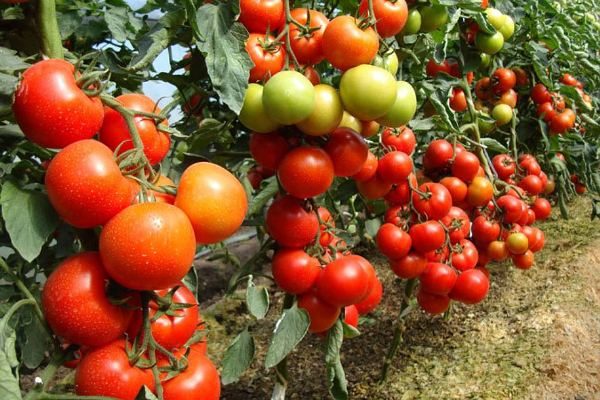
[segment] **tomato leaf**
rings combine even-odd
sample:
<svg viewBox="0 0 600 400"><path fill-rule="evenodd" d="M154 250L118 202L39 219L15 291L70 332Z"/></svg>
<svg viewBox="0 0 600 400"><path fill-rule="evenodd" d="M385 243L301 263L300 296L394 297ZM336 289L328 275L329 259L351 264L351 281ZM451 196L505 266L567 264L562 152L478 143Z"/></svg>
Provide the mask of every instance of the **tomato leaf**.
<svg viewBox="0 0 600 400"><path fill-rule="evenodd" d="M22 190L13 182L7 180L2 187L0 202L6 229L15 248L26 261L30 262L37 257L49 236L57 227L59 223L59 218L50 204L46 196L40 192Z"/></svg>
<svg viewBox="0 0 600 400"><path fill-rule="evenodd" d="M22 399L20 390L17 379L13 374L9 365L7 358L7 356L4 351L0 351L0 397L4 400L18 400Z"/></svg>
<svg viewBox="0 0 600 400"><path fill-rule="evenodd" d="M24 62L17 54L18 53L14 50L3 47L0 47L0 71L7 73L11 73L17 71L23 70L29 67L29 64Z"/></svg>
<svg viewBox="0 0 600 400"><path fill-rule="evenodd" d="M344 330L343 323L339 318L335 324L328 332L325 344L325 359L329 384L329 391L333 398L337 400L343 400L348 399L347 381L340 357L340 352L344 336Z"/></svg>
<svg viewBox="0 0 600 400"><path fill-rule="evenodd" d="M23 312L28 314L29 320L27 324L23 323L20 324L23 329L24 337L20 342L21 355L24 365L28 368L33 369L37 368L41 364L45 357L46 352L49 348L51 343L50 338L46 330L37 316L34 315L31 308Z"/></svg>
<svg viewBox="0 0 600 400"><path fill-rule="evenodd" d="M253 197L250 203L249 208L248 215L255 215L262 211L267 202L276 195L279 190L279 186L277 181L275 177L271 177L263 181L268 183L257 195Z"/></svg>
<svg viewBox="0 0 600 400"><path fill-rule="evenodd" d="M144 386L137 395L135 400L158 400L158 399L151 390Z"/></svg>
<svg viewBox="0 0 600 400"><path fill-rule="evenodd" d="M127 33L128 16L128 12L127 8L121 7L111 7L107 9L104 17L107 24L109 30L113 36L114 39L119 42L123 42L126 41L128 37Z"/></svg>
<svg viewBox="0 0 600 400"><path fill-rule="evenodd" d="M268 369L274 367L282 361L300 342L307 333L310 323L310 319L306 311L298 308L295 303L291 308L285 310L281 318L277 321L275 330L268 350L266 355L265 364Z"/></svg>
<svg viewBox="0 0 600 400"><path fill-rule="evenodd" d="M488 137L483 137L485 138L481 138L481 143L494 153L508 153L509 151L506 147L495 139Z"/></svg>
<svg viewBox="0 0 600 400"><path fill-rule="evenodd" d="M223 366L221 376L221 381L224 386L238 381L243 372L249 367L254 357L255 349L254 340L247 328L237 336L226 350L223 360Z"/></svg>
<svg viewBox="0 0 600 400"><path fill-rule="evenodd" d="M246 294L246 301L248 309L253 316L259 320L264 318L268 311L269 307L269 295L268 290L264 287L256 287L253 281L252 275L250 275L248 279L248 284Z"/></svg>

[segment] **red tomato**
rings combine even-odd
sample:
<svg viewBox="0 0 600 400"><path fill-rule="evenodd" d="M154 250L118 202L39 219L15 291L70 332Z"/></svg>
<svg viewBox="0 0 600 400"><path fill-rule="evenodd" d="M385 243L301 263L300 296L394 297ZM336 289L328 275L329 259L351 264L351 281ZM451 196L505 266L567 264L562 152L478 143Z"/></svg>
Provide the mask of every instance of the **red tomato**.
<svg viewBox="0 0 600 400"><path fill-rule="evenodd" d="M419 278L422 290L432 294L443 295L447 295L452 289L457 279L457 275L453 268L446 264L441 263L429 262L424 271Z"/></svg>
<svg viewBox="0 0 600 400"><path fill-rule="evenodd" d="M576 119L575 113L572 109L568 108L561 112L556 114L552 119L549 124L551 132L560 134L564 133L573 127L575 123Z"/></svg>
<svg viewBox="0 0 600 400"><path fill-rule="evenodd" d="M532 100L537 104L541 104L546 102L550 102L552 101L552 97L550 93L544 85L540 83L538 83L532 88L531 95Z"/></svg>
<svg viewBox="0 0 600 400"><path fill-rule="evenodd" d="M383 287L380 280L376 276L374 280L373 286L369 294L361 301L355 305L359 314L364 315L369 313L373 311L380 303L382 299L383 291Z"/></svg>
<svg viewBox="0 0 600 400"><path fill-rule="evenodd" d="M454 176L466 182L472 181L476 176L480 167L479 159L476 155L468 151L464 151L458 154L457 154L452 165L451 171Z"/></svg>
<svg viewBox="0 0 600 400"><path fill-rule="evenodd" d="M319 11L302 8L298 8L291 11L291 16L300 24L305 26L305 28L300 28L294 24L290 24L290 45L299 63L305 65L315 65L323 61L324 57L322 45L323 36L329 21L327 17Z"/></svg>
<svg viewBox="0 0 600 400"><path fill-rule="evenodd" d="M103 268L98 252L87 252L75 255L62 262L50 275L44 286L41 299L45 317L49 325L56 334L71 343L94 347L101 346L111 342L121 336L125 332L133 311L117 306L111 303L106 293L106 284L109 278Z"/></svg>
<svg viewBox="0 0 600 400"><path fill-rule="evenodd" d="M359 317L359 313L357 308L355 305L352 305L344 307L344 321L346 324L356 328L358 327Z"/></svg>
<svg viewBox="0 0 600 400"><path fill-rule="evenodd" d="M379 131L381 126L378 122L374 121L361 121L361 129L360 134L364 137L366 138L371 137L375 135L380 132Z"/></svg>
<svg viewBox="0 0 600 400"><path fill-rule="evenodd" d="M492 97L491 84L491 80L489 77L485 77L479 80L478 80L475 86L475 93L477 97L481 100L488 100Z"/></svg>
<svg viewBox="0 0 600 400"><path fill-rule="evenodd" d="M149 162L153 165L158 164L167 154L169 150L171 141L169 135L159 130L154 119L139 115L135 115L135 123L144 148L144 152ZM99 140L105 144L114 151L118 148L120 154L135 147L134 146L126 122L119 112L106 106L104 110L105 114L104 119L99 135ZM142 94L131 93L122 95L116 98L121 105L131 110L157 114L159 114L160 110L152 99ZM165 120L161 124L166 125L169 123Z"/></svg>
<svg viewBox="0 0 600 400"><path fill-rule="evenodd" d="M497 173L500 179L505 180L511 177L515 172L516 168L516 164L514 160L507 154L500 154L493 157L492 162L493 166Z"/></svg>
<svg viewBox="0 0 600 400"><path fill-rule="evenodd" d="M490 283L488 278L485 273L477 269L473 269L463 272L459 275L453 288L450 294L450 298L466 304L476 304L482 301L486 297L489 290Z"/></svg>
<svg viewBox="0 0 600 400"><path fill-rule="evenodd" d="M579 82L575 77L568 73L565 73L561 76L560 81L560 82L566 85L571 86L575 86L575 87L579 86L580 83Z"/></svg>
<svg viewBox="0 0 600 400"><path fill-rule="evenodd" d="M379 161L377 171L378 176L384 181L395 185L407 180L408 176L412 173L413 167L413 163L411 157L405 153L400 151L393 151L384 155Z"/></svg>
<svg viewBox="0 0 600 400"><path fill-rule="evenodd" d="M468 189L466 184L460 179L455 177L444 177L439 183L443 185L450 192L452 199L452 204L459 204L466 200L467 193Z"/></svg>
<svg viewBox="0 0 600 400"><path fill-rule="evenodd" d="M359 172L353 175L352 178L356 181L366 181L374 177L377 172L379 162L376 156L370 151L368 151L367 158L361 168Z"/></svg>
<svg viewBox="0 0 600 400"><path fill-rule="evenodd" d="M487 256L492 260L497 261L502 261L506 259L509 255L508 248L505 241L495 240L488 244L486 251Z"/></svg>
<svg viewBox="0 0 600 400"><path fill-rule="evenodd" d="M389 208L386 211L384 215L384 222L392 224L398 226L403 227L407 226L407 223L411 220L413 216L410 209L407 205L399 205L397 206L393 206Z"/></svg>
<svg viewBox="0 0 600 400"><path fill-rule="evenodd" d="M412 252L403 258L396 260L390 260L390 266L393 272L399 277L405 279L410 279L415 278L422 274L425 269L427 265L427 259L423 255L416 253Z"/></svg>
<svg viewBox="0 0 600 400"><path fill-rule="evenodd" d="M283 0L240 0L240 10L239 21L247 28L249 32L262 33L269 31L274 32L281 29L285 23L284 3Z"/></svg>
<svg viewBox="0 0 600 400"><path fill-rule="evenodd" d="M409 253L412 243L411 237L404 230L397 226L390 223L385 223L380 228L376 237L376 242L379 249L386 257L393 260L403 258Z"/></svg>
<svg viewBox="0 0 600 400"><path fill-rule="evenodd" d="M319 73L317 72L315 68L311 66L308 66L304 68L304 76L315 86L319 84L320 84L321 80ZM294 70L293 66L290 66L290 69Z"/></svg>
<svg viewBox="0 0 600 400"><path fill-rule="evenodd" d="M253 133L250 135L249 146L250 153L259 165L272 170L277 170L280 162L290 149L290 145L284 137L277 132L264 134L260 133Z"/></svg>
<svg viewBox="0 0 600 400"><path fill-rule="evenodd" d="M435 170L444 168L449 164L451 160L454 155L454 150L451 144L447 141L443 139L436 139L430 143L423 158L423 165L426 170Z"/></svg>
<svg viewBox="0 0 600 400"><path fill-rule="evenodd" d="M398 205L405 205L409 203L411 195L411 191L409 182L408 180L394 186L393 189L386 194L385 197L386 202L391 206ZM417 185L416 177L412 174L408 177L412 182L413 186Z"/></svg>
<svg viewBox="0 0 600 400"><path fill-rule="evenodd" d="M532 251L528 249L525 253L518 255L513 255L512 258L513 262L517 268L526 270L532 267L534 262L534 255Z"/></svg>
<svg viewBox="0 0 600 400"><path fill-rule="evenodd" d="M428 219L437 220L441 219L448 214L452 205L452 197L450 193L443 184L435 183L425 183L418 187L421 194L420 194L415 191L412 195L413 206L419 213L425 215Z"/></svg>
<svg viewBox="0 0 600 400"><path fill-rule="evenodd" d="M196 249L193 227L185 213L175 206L164 203L143 203L130 206L118 214L105 225L100 235L99 248L103 264L110 277L127 288L138 290L159 290L177 285L191 267Z"/></svg>
<svg viewBox="0 0 600 400"><path fill-rule="evenodd" d="M335 228L335 222L331 214L327 209L323 207L319 207L317 210L318 215L321 223L320 228L320 236L319 241L322 247L326 247L333 241L334 235L330 232L328 232L329 228Z"/></svg>
<svg viewBox="0 0 600 400"><path fill-rule="evenodd" d="M441 314L447 311L449 307L450 303L450 298L445 295L438 295L432 294L427 292L420 288L416 297L419 305L423 310L432 315L436 315Z"/></svg>
<svg viewBox="0 0 600 400"><path fill-rule="evenodd" d="M285 50L280 44L275 41L275 36L258 33L251 33L246 41L245 48L254 66L250 71L249 78L250 83L266 81L271 77L283 69L285 62L286 54Z"/></svg>
<svg viewBox="0 0 600 400"><path fill-rule="evenodd" d="M529 194L534 196L540 194L544 190L544 186L542 180L536 175L527 175L519 182L518 186L525 190Z"/></svg>
<svg viewBox="0 0 600 400"><path fill-rule="evenodd" d="M378 36L372 28L368 27L364 29L359 28L357 19L344 14L331 20L327 27L323 36L322 46L325 57L333 66L343 71L362 64L369 64L375 57L379 48L379 41Z"/></svg>
<svg viewBox="0 0 600 400"><path fill-rule="evenodd" d="M465 271L474 268L477 264L479 256L478 251L474 244L470 241L466 239L463 239L455 245L452 251L451 259L453 267L460 271Z"/></svg>
<svg viewBox="0 0 600 400"><path fill-rule="evenodd" d="M464 239L469 235L471 227L471 223L468 215L461 209L457 207L452 207L449 211L446 216L441 219L441 223L445 225L448 231L451 243L456 243Z"/></svg>
<svg viewBox="0 0 600 400"><path fill-rule="evenodd" d="M306 310L310 318L309 332L318 333L326 331L334 325L340 314L340 308L336 306L333 306L326 302L316 295L316 291L310 291L299 296L298 297L298 307Z"/></svg>
<svg viewBox="0 0 600 400"><path fill-rule="evenodd" d="M401 151L409 155L412 154L416 146L416 138L413 131L409 128L405 127L406 128L385 128L382 133L382 143L386 146L393 150Z"/></svg>
<svg viewBox="0 0 600 400"><path fill-rule="evenodd" d="M376 173L372 178L366 181L360 181L356 182L357 188L360 194L364 197L370 200L374 200L382 198L390 192L392 185L380 179Z"/></svg>
<svg viewBox="0 0 600 400"><path fill-rule="evenodd" d="M491 182L487 178L476 176L468 187L467 195L466 199L469 204L476 207L480 207L485 205L492 199L493 195L493 187Z"/></svg>
<svg viewBox="0 0 600 400"><path fill-rule="evenodd" d="M360 302L370 293L370 284L367 273L359 261L355 258L346 256L337 259L326 265L319 277L316 284L317 294L322 300L336 307L342 307Z"/></svg>
<svg viewBox="0 0 600 400"><path fill-rule="evenodd" d="M78 396L96 396L113 397L125 400L134 400L144 385L154 391L154 380L150 369L142 369L131 365L125 349L125 341L118 340L104 346L89 350L82 358L76 370L75 377L75 390Z"/></svg>
<svg viewBox="0 0 600 400"><path fill-rule="evenodd" d="M528 174L533 175L539 175L541 172L541 168L535 157L531 156L523 159L519 161L519 166L527 172Z"/></svg>
<svg viewBox="0 0 600 400"><path fill-rule="evenodd" d="M435 77L441 73L445 73L452 76L456 77L460 77L460 72L457 63L453 60L444 60L441 64L436 63L434 59L429 59L426 65L426 74L430 77Z"/></svg>
<svg viewBox="0 0 600 400"><path fill-rule="evenodd" d="M497 199L497 204L499 208L502 212L502 217L504 222L509 223L513 223L518 221L526 210L523 201L516 197L508 195L504 195Z"/></svg>
<svg viewBox="0 0 600 400"><path fill-rule="evenodd" d="M544 247L545 241L545 237L544 233L541 229L534 227L533 228L533 234L530 241L530 237L528 235L529 246L529 250L530 250L534 253L539 251Z"/></svg>
<svg viewBox="0 0 600 400"><path fill-rule="evenodd" d="M454 88L450 97L449 104L452 109L457 112L461 112L465 111L468 107L466 97L464 91L460 88Z"/></svg>
<svg viewBox="0 0 600 400"><path fill-rule="evenodd" d="M422 254L438 249L444 244L445 238L445 232L443 227L438 221L425 221L427 222L413 225L408 232L411 237L414 250Z"/></svg>
<svg viewBox="0 0 600 400"><path fill-rule="evenodd" d="M551 212L551 206L550 202L546 199L538 197L532 206L532 208L535 214L536 220L545 220L550 216Z"/></svg>
<svg viewBox="0 0 600 400"><path fill-rule="evenodd" d="M544 117L544 121L549 122L557 115L557 113L554 107L551 102L546 102L538 105L537 110L537 115L541 117L542 116Z"/></svg>
<svg viewBox="0 0 600 400"><path fill-rule="evenodd" d="M495 93L499 95L513 88L516 84L516 75L511 69L503 68L499 68L492 74L492 87Z"/></svg>
<svg viewBox="0 0 600 400"><path fill-rule="evenodd" d="M379 35L383 38L391 37L396 35L402 31L408 19L408 8L405 0L396 0L392 1L386 0L374 0L373 3L374 18L376 21L376 28ZM368 0L362 0L360 4L359 11L362 16L369 16L369 7Z"/></svg>
<svg viewBox="0 0 600 400"><path fill-rule="evenodd" d="M280 288L288 293L295 294L305 293L313 287L318 277L321 270L321 266L319 260L310 256L304 251L300 249L281 249L275 252L272 261L272 271L275 281Z"/></svg>
<svg viewBox="0 0 600 400"><path fill-rule="evenodd" d="M206 355L196 347L192 346L187 358L188 363L186 369L173 378L163 382L163 396L164 400L178 400L183 399L206 400L218 400L220 397L220 382L218 370Z"/></svg>
<svg viewBox="0 0 600 400"><path fill-rule="evenodd" d="M509 90L503 93L495 103L495 105L501 104L505 104L511 107L511 108L515 108L517 105L518 100L518 96L517 92L512 89L509 89Z"/></svg>
<svg viewBox="0 0 600 400"><path fill-rule="evenodd" d="M316 214L305 210L302 201L291 196L282 196L274 201L267 211L266 218L266 226L270 236L282 246L299 248L305 246L314 241L319 229L319 224Z"/></svg>
<svg viewBox="0 0 600 400"><path fill-rule="evenodd" d="M290 194L299 198L308 198L317 196L327 191L334 179L334 164L328 153L319 147L309 146L302 146L294 149L287 153L279 164L278 175L282 187ZM367 155L365 151L365 156L363 163Z"/></svg>
<svg viewBox="0 0 600 400"><path fill-rule="evenodd" d="M12 109L17 123L27 138L38 145L49 148L62 148L77 141L93 137L100 129L104 116L102 104L98 97L88 97L77 85L75 67L67 61L56 59L47 59L34 64L25 71L15 93Z"/></svg>
<svg viewBox="0 0 600 400"><path fill-rule="evenodd" d="M483 216L478 216L473 220L472 227L472 232L473 238L476 242L481 243L488 243L497 240L500 234L500 226L497 222L489 220Z"/></svg>
<svg viewBox="0 0 600 400"><path fill-rule="evenodd" d="M367 159L369 151L368 147L362 136L350 128L346 128L342 127L335 130L329 135L329 139L324 148L333 163L335 175L345 177L351 176L357 174L365 163Z"/></svg>

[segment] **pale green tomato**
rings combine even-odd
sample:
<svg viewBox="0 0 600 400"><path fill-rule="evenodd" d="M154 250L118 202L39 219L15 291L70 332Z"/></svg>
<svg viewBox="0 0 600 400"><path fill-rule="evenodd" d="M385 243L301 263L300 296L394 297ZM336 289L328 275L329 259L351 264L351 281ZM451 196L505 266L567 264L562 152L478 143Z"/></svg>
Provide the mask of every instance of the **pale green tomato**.
<svg viewBox="0 0 600 400"><path fill-rule="evenodd" d="M346 111L345 112L344 110L342 119L338 126L340 128L344 127L352 129L359 133L362 133L362 126L361 121Z"/></svg>
<svg viewBox="0 0 600 400"><path fill-rule="evenodd" d="M475 41L476 46L479 50L483 52L491 55L495 54L501 50L504 44L504 36L499 32L492 34L488 34L481 31L477 33Z"/></svg>
<svg viewBox="0 0 600 400"><path fill-rule="evenodd" d="M262 100L263 94L263 86L254 83L250 83L246 91L241 111L240 112L239 119L244 126L253 131L261 133L268 133L277 129L280 125L268 117L264 109Z"/></svg>
<svg viewBox="0 0 600 400"><path fill-rule="evenodd" d="M485 53L481 53L480 56L480 69L487 69L491 64L491 57L490 55Z"/></svg>
<svg viewBox="0 0 600 400"><path fill-rule="evenodd" d="M492 110L492 117L496 121L496 125L501 126L505 125L511 121L513 117L513 112L512 108L508 105L504 104L497 104Z"/></svg>
<svg viewBox="0 0 600 400"><path fill-rule="evenodd" d="M384 69L391 73L394 77L397 74L399 66L399 60L397 55L395 51L391 51L383 56L377 55L372 63L373 65Z"/></svg>
<svg viewBox="0 0 600 400"><path fill-rule="evenodd" d="M414 8L415 9L410 10L408 16L407 21L401 33L404 35L408 35L417 34L421 28L422 18L421 14L418 9Z"/></svg>
<svg viewBox="0 0 600 400"><path fill-rule="evenodd" d="M507 16L497 9L493 8L487 8L485 11L487 18L488 22L497 30L499 30L506 22L506 20Z"/></svg>
<svg viewBox="0 0 600 400"><path fill-rule="evenodd" d="M499 31L503 36L505 40L506 40L510 39L513 35L515 30L515 25L514 21L510 16L506 16L506 21L504 25L499 29Z"/></svg>
<svg viewBox="0 0 600 400"><path fill-rule="evenodd" d="M441 5L433 5L426 7L422 7L420 11L421 17L421 31L426 32L430 32L435 30L446 24L448 20L449 15L446 7Z"/></svg>
<svg viewBox="0 0 600 400"><path fill-rule="evenodd" d="M313 136L320 136L325 135L333 131L341 122L344 110L341 99L336 89L326 84L320 84L315 86L315 105L314 110L310 116L296 125L303 133Z"/></svg>
<svg viewBox="0 0 600 400"><path fill-rule="evenodd" d="M374 120L386 114L395 102L396 94L396 81L392 74L384 69L371 65L363 64L348 70L343 74L340 84L340 93L345 109L358 119L366 121Z"/></svg>
<svg viewBox="0 0 600 400"><path fill-rule="evenodd" d="M314 87L310 81L302 74L296 71L283 71L276 74L268 80L264 87L263 100L263 106L268 116L273 120L283 125L292 125L300 122L309 117L315 109L315 92Z"/></svg>
<svg viewBox="0 0 600 400"><path fill-rule="evenodd" d="M395 103L389 111L382 117L377 120L381 125L396 128L405 125L413 118L416 111L417 103L416 94L412 86L408 83L404 81L399 81L397 84L397 94Z"/></svg>

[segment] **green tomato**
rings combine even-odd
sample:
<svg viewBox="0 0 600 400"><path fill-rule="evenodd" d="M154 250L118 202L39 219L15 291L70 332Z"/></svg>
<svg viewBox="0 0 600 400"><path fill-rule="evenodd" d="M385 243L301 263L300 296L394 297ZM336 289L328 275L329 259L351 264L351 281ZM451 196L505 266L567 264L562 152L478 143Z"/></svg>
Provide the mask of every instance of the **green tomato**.
<svg viewBox="0 0 600 400"><path fill-rule="evenodd" d="M391 51L390 53L386 54L382 57L379 53L375 58L372 63L373 65L386 70L392 74L392 75L396 76L399 66L399 60L397 55L395 51Z"/></svg>
<svg viewBox="0 0 600 400"><path fill-rule="evenodd" d="M497 104L492 110L492 117L496 122L497 126L501 126L505 125L511 121L513 117L513 112L512 108L508 105L504 104Z"/></svg>
<svg viewBox="0 0 600 400"><path fill-rule="evenodd" d="M480 132L484 135L488 134L494 130L496 126L495 123L484 120L480 117L478 120L478 125Z"/></svg>
<svg viewBox="0 0 600 400"><path fill-rule="evenodd" d="M420 12L422 20L421 27L421 31L426 32L430 32L435 30L446 24L449 16L446 7L439 5L434 5L430 6L421 8Z"/></svg>
<svg viewBox="0 0 600 400"><path fill-rule="evenodd" d="M396 81L391 73L381 68L371 65L364 64L347 70L343 75L340 82L340 93L345 109L360 120L367 121L374 120L386 114L394 104L396 97Z"/></svg>
<svg viewBox="0 0 600 400"><path fill-rule="evenodd" d="M510 39L513 35L515 30L515 25L514 21L510 16L506 16L506 21L504 25L500 28L499 27L499 31L503 36L505 40L506 40Z"/></svg>
<svg viewBox="0 0 600 400"><path fill-rule="evenodd" d="M263 86L254 83L250 83L246 91L241 111L240 112L239 119L245 127L253 131L261 133L268 133L277 129L280 125L276 122L270 119L266 113L263 106Z"/></svg>
<svg viewBox="0 0 600 400"><path fill-rule="evenodd" d="M295 125L304 133L313 136L320 136L325 135L333 131L341 122L344 110L341 99L336 89L326 84L320 84L315 86L315 106L311 116Z"/></svg>
<svg viewBox="0 0 600 400"><path fill-rule="evenodd" d="M345 112L344 110L342 119L338 126L339 128L344 127L349 128L355 130L359 135L362 131L362 125L361 121L346 111Z"/></svg>
<svg viewBox="0 0 600 400"><path fill-rule="evenodd" d="M404 35L408 35L417 34L421 28L422 18L421 14L418 9L414 8L415 9L410 10L408 16L407 21L401 33Z"/></svg>
<svg viewBox="0 0 600 400"><path fill-rule="evenodd" d="M490 55L485 53L481 53L480 56L480 69L486 70L491 64L491 62L492 60Z"/></svg>
<svg viewBox="0 0 600 400"><path fill-rule="evenodd" d="M487 21L497 30L499 30L506 22L507 15L503 14L502 12L497 9L493 8L487 8L485 11L487 17Z"/></svg>
<svg viewBox="0 0 600 400"><path fill-rule="evenodd" d="M501 50L504 44L504 36L499 31L493 34L489 34L480 31L477 34L475 41L476 46L479 50L491 55L495 54Z"/></svg>
<svg viewBox="0 0 600 400"><path fill-rule="evenodd" d="M273 120L283 125L292 125L300 122L309 117L313 112L315 108L315 92L314 87L310 81L302 74L296 71L283 71L276 74L268 80L264 87L263 100L263 106L268 116Z"/></svg>
<svg viewBox="0 0 600 400"><path fill-rule="evenodd" d="M397 90L396 101L390 110L382 117L377 120L377 122L384 126L396 128L405 125L414 117L417 106L417 101L416 94L412 86L408 83L404 81L399 81L397 84Z"/></svg>

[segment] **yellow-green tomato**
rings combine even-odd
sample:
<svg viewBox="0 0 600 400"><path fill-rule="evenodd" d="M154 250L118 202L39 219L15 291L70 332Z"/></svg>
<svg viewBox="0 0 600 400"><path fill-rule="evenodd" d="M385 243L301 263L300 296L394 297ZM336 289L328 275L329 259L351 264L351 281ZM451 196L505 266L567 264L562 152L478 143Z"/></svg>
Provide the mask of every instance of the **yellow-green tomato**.
<svg viewBox="0 0 600 400"><path fill-rule="evenodd" d="M497 9L493 8L487 8L485 11L487 19L488 22L497 30L499 30L506 22L506 20L507 16Z"/></svg>
<svg viewBox="0 0 600 400"><path fill-rule="evenodd" d="M407 35L417 34L421 28L422 18L421 14L418 9L414 8L415 9L410 10L408 15L407 22L400 34Z"/></svg>
<svg viewBox="0 0 600 400"><path fill-rule="evenodd" d="M320 136L328 134L337 128L341 121L344 111L341 99L336 89L326 84L319 84L314 87L315 93L315 105L314 110L310 116L296 125L303 133L313 136Z"/></svg>
<svg viewBox="0 0 600 400"><path fill-rule="evenodd" d="M515 25L514 21L510 16L506 16L506 21L504 25L500 28L499 27L499 31L503 36L505 40L506 40L510 39L513 35L515 30Z"/></svg>
<svg viewBox="0 0 600 400"><path fill-rule="evenodd" d="M396 85L397 87L396 101L389 111L382 117L377 120L377 122L384 126L396 128L406 124L413 118L416 111L417 103L416 94L412 86L408 83L404 81L398 81Z"/></svg>
<svg viewBox="0 0 600 400"><path fill-rule="evenodd" d="M446 24L449 16L446 7L441 5L434 5L426 7L422 7L420 11L421 17L421 31L426 32L430 32L435 30Z"/></svg>
<svg viewBox="0 0 600 400"><path fill-rule="evenodd" d="M505 125L511 121L513 117L513 112L512 108L508 105L504 104L497 104L492 110L492 117L496 121L496 125L501 126Z"/></svg>
<svg viewBox="0 0 600 400"><path fill-rule="evenodd" d="M292 125L300 122L309 117L313 112L315 108L315 92L314 87L310 81L302 74L296 71L283 71L276 74L268 80L264 87L263 98L263 106L268 116L273 120L283 125Z"/></svg>
<svg viewBox="0 0 600 400"><path fill-rule="evenodd" d="M345 112L344 110L342 119L338 126L340 128L344 127L353 129L354 130L359 133L362 133L362 125L361 121L346 111Z"/></svg>
<svg viewBox="0 0 600 400"><path fill-rule="evenodd" d="M389 72L381 68L371 65L363 64L348 70L343 74L340 84L340 93L344 107L349 112L358 119L367 121L374 120L386 114L393 105L396 99L396 81L393 75Z"/></svg>
<svg viewBox="0 0 600 400"><path fill-rule="evenodd" d="M487 69L491 64L491 57L490 55L485 53L481 53L480 56L480 69Z"/></svg>
<svg viewBox="0 0 600 400"><path fill-rule="evenodd" d="M277 129L281 125L269 118L264 109L263 104L263 86L255 83L250 83L246 91L241 111L239 117L241 123L249 129L261 133L268 133Z"/></svg>
<svg viewBox="0 0 600 400"><path fill-rule="evenodd" d="M476 46L479 50L483 52L491 55L495 54L501 50L504 44L504 36L499 32L492 34L488 34L481 31L477 33L475 41Z"/></svg>
<svg viewBox="0 0 600 400"><path fill-rule="evenodd" d="M376 56L372 63L373 65L384 69L391 73L394 77L397 74L399 66L399 60L397 55L395 51L391 51L383 56L379 55Z"/></svg>

